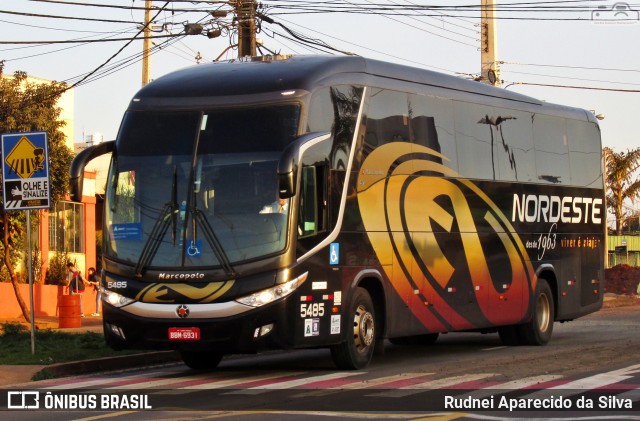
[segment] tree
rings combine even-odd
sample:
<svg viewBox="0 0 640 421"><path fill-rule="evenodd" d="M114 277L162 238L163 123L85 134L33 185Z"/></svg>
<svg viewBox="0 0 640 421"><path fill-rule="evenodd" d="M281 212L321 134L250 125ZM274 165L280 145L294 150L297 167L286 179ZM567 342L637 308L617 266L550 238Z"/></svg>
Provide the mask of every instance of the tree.
<svg viewBox="0 0 640 421"><path fill-rule="evenodd" d="M640 232L640 211L635 210L631 212L626 218L623 224L623 232L632 233L636 233Z"/></svg>
<svg viewBox="0 0 640 421"><path fill-rule="evenodd" d="M65 144L65 136L61 130L65 122L60 119L61 108L57 106L57 101L67 88L66 84L57 82L43 83L36 83L29 80L25 72L18 71L12 76L3 76L4 63L0 61L0 133L43 131L47 133L48 141L51 206L54 207L58 200L62 198L68 190L68 171L73 156L72 152ZM29 310L21 296L18 287L18 280L13 265L11 254L11 250L18 245L23 233L24 221L23 212L6 212L3 205L0 209L0 235L2 239L3 253L3 260L11 279L18 303L26 320L31 321Z"/></svg>
<svg viewBox="0 0 640 421"><path fill-rule="evenodd" d="M609 148L604 148L605 164L605 175L607 194L607 206L614 213L616 227L615 231L618 236L622 233L623 225L625 220L628 216L624 209L624 202L628 200L632 203L640 196L640 180L636 177L636 172L640 167L640 148L623 152L616 152Z"/></svg>

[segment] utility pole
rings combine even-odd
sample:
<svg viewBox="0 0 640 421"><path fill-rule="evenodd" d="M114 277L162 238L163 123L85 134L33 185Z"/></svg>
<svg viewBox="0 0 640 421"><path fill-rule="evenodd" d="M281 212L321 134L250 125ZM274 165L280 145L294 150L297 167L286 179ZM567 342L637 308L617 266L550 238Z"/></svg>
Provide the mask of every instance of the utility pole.
<svg viewBox="0 0 640 421"><path fill-rule="evenodd" d="M145 24L143 32L144 34L143 46L142 67L142 85L143 87L151 81L150 57L150 53L152 46L151 37L151 16L152 0L145 0L145 15L144 24Z"/></svg>
<svg viewBox="0 0 640 421"><path fill-rule="evenodd" d="M255 23L256 5L254 0L236 0L236 14L238 26L238 58L248 56L252 57L256 55L256 27Z"/></svg>
<svg viewBox="0 0 640 421"><path fill-rule="evenodd" d="M497 32L495 16L495 0L482 0L481 5L481 81L496 86L501 86L499 71L497 49Z"/></svg>

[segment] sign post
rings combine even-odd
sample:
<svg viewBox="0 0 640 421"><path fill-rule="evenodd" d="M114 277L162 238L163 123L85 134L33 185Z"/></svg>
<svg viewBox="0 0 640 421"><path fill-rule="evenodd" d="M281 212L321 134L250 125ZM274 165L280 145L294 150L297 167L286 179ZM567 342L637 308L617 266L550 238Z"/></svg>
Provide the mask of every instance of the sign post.
<svg viewBox="0 0 640 421"><path fill-rule="evenodd" d="M3 203L5 211L26 210L27 229L29 293L31 320L31 352L35 355L35 334L32 263L30 209L45 209L50 207L50 185L47 132L28 132L2 135L2 161Z"/></svg>

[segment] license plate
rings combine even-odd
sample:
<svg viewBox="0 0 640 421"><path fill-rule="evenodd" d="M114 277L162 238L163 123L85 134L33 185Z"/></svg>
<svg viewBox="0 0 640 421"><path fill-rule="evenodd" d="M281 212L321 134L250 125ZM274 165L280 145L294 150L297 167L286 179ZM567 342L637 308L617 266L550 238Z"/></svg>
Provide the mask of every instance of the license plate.
<svg viewBox="0 0 640 421"><path fill-rule="evenodd" d="M168 339L175 341L195 341L200 340L200 329L197 327L190 327L186 328L168 328Z"/></svg>

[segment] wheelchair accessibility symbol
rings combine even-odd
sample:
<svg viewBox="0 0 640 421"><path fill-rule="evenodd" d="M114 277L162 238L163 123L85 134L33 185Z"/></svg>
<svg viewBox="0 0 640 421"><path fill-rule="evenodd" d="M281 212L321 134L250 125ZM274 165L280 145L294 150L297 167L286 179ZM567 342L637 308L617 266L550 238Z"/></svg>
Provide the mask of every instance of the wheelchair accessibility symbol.
<svg viewBox="0 0 640 421"><path fill-rule="evenodd" d="M329 261L330 265L335 265L339 264L339 243L331 243L330 246L330 252Z"/></svg>
<svg viewBox="0 0 640 421"><path fill-rule="evenodd" d="M191 240L192 241L187 241L186 251L186 255L190 257L200 257L202 253L202 240L196 240L195 242Z"/></svg>

